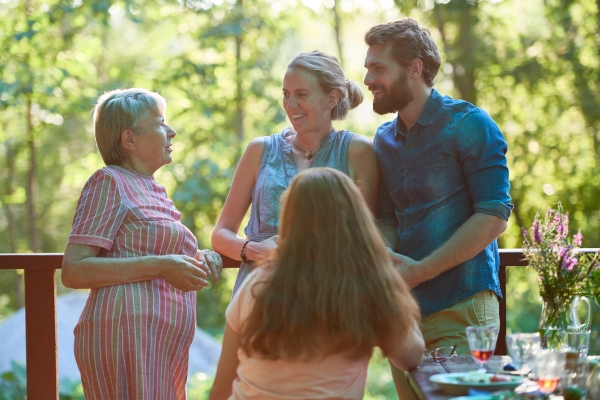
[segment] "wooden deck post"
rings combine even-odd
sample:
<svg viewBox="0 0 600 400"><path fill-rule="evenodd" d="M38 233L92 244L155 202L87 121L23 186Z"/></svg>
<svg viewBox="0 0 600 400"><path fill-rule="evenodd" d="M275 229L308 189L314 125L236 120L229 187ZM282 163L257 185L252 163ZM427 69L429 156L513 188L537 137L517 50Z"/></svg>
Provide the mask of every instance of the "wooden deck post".
<svg viewBox="0 0 600 400"><path fill-rule="evenodd" d="M503 299L499 303L500 327L494 355L507 355L506 338L506 273L506 266L501 265L499 271L499 278Z"/></svg>
<svg viewBox="0 0 600 400"><path fill-rule="evenodd" d="M27 377L27 400L59 399L59 394L57 333L55 269L42 269L40 270L25 270L25 306L26 328L26 355Z"/></svg>

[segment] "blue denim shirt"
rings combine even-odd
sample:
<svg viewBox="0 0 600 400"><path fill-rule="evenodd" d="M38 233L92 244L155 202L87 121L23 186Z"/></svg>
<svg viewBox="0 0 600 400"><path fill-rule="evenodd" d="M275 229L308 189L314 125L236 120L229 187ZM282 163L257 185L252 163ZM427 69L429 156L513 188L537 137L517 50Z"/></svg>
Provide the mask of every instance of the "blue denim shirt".
<svg viewBox="0 0 600 400"><path fill-rule="evenodd" d="M417 122L408 131L399 117L380 126L374 139L381 176L378 213L378 224L396 226L398 241L398 252L416 260L423 259L447 241L467 219L476 213L489 214L508 220L512 207L509 191L509 175L506 158L507 145L502 133L488 114L468 102L441 95L434 89ZM444 309L479 292L490 289L502 297L498 278L499 260L497 241L495 240L473 258L412 289L419 302L423 318Z"/></svg>

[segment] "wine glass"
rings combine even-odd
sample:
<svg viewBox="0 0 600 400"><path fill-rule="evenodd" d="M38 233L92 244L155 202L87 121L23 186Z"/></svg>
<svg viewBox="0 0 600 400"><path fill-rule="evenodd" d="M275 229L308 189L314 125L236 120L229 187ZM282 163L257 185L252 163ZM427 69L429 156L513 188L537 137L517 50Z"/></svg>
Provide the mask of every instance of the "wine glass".
<svg viewBox="0 0 600 400"><path fill-rule="evenodd" d="M479 363L480 367L479 371L484 372L486 371L484 365L492 356L495 348L499 330L499 326L470 326L466 328L466 334L472 356Z"/></svg>
<svg viewBox="0 0 600 400"><path fill-rule="evenodd" d="M530 367L530 362L540 348L540 333L514 333L506 335L507 349L513 364L521 375L527 374L531 368Z"/></svg>
<svg viewBox="0 0 600 400"><path fill-rule="evenodd" d="M564 369L566 361L566 356L564 352L556 350L542 350L536 354L533 363L533 371L541 393L546 394L552 393L557 387Z"/></svg>

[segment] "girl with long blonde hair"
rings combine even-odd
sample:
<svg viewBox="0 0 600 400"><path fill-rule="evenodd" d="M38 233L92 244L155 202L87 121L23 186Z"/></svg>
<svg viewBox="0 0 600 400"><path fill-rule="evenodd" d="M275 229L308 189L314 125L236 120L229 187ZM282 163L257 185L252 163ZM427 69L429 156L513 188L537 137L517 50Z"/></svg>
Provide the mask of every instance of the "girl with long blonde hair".
<svg viewBox="0 0 600 400"><path fill-rule="evenodd" d="M252 272L240 288L226 311L227 321L222 353L210 399L340 398L357 400L363 396L368 363L374 347L378 346L389 360L400 369L408 370L420 364L425 344L418 327L419 309L407 286L393 267L380 234L360 191L348 176L331 168L312 168L299 173L283 196L278 245L275 258L267 265Z"/></svg>

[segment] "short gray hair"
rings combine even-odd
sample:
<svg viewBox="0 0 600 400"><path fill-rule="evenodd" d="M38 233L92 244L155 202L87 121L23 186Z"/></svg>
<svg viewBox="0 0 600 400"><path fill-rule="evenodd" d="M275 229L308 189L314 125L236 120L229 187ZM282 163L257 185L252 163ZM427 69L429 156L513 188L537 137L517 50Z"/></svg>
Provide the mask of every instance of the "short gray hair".
<svg viewBox="0 0 600 400"><path fill-rule="evenodd" d="M336 90L340 93L340 98L337 104L331 111L331 116L332 120L343 120L346 116L349 110L354 108L361 104L363 100L363 95L362 91L355 82L347 80L340 64L337 58L317 50L310 52L303 52L294 57L288 65L288 69L300 68L305 70L317 78L319 84L326 93Z"/></svg>
<svg viewBox="0 0 600 400"><path fill-rule="evenodd" d="M126 129L132 129L137 135L136 126L140 118L150 113L157 115L162 115L166 109L166 100L158 94L141 88L132 88L128 89L118 89L107 92L100 96L93 110L94 129L96 142L105 165L122 165L126 157L120 142L121 133Z"/></svg>

